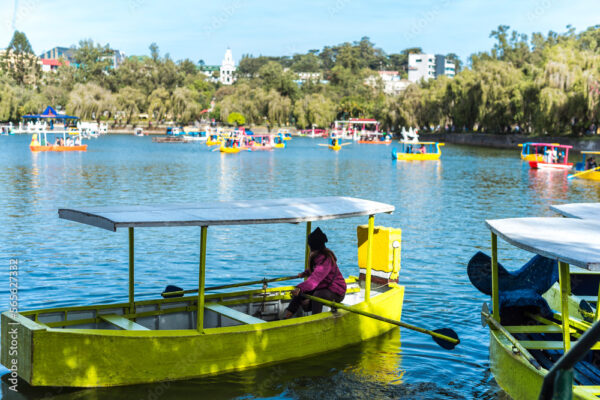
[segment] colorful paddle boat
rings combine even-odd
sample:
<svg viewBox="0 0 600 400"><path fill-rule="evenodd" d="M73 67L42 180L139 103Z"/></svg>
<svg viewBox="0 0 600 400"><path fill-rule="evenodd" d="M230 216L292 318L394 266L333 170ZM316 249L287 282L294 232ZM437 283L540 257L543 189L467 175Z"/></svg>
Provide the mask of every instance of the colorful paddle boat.
<svg viewBox="0 0 600 400"><path fill-rule="evenodd" d="M490 366L495 379L503 390L514 399L552 399L552 388L548 386L550 382L555 382L554 388L561 391L563 396L553 398L597 399L600 376L597 360L599 355L595 344L599 336L590 341L584 337L591 333L597 335L598 329L576 312L573 290L582 290L586 280L574 278L573 270L581 271L585 274L600 269L600 224L596 221L567 218L514 218L485 221L491 232L491 262L479 262L482 253L477 253L469 263L469 278L478 289L492 297L492 313L485 303L481 313L483 324L490 328ZM520 249L537 255L517 272L509 272L498 263L497 236ZM547 299L556 280L558 289L552 299ZM597 303L599 295L597 281L592 295ZM592 322L599 320L598 313L592 313Z"/></svg>
<svg viewBox="0 0 600 400"><path fill-rule="evenodd" d="M367 200L345 197L304 198L175 204L152 206L121 206L59 209L59 218L113 231L128 229L129 247L129 274L128 301L116 304L104 304L2 313L1 317L2 341L0 360L7 368L18 362L18 375L32 386L92 387L125 385L193 378L240 370L312 356L342 348L378 336L398 325L426 333L454 347L460 340L447 329L430 331L400 322L404 290L397 282L400 269L400 230L374 226L375 214L394 212L394 206ZM347 293L342 304L316 299L337 310L326 309L318 315L305 314L281 321L279 315L287 306L293 286L267 287L267 282L298 279L298 275L274 279L209 287L205 286L208 228L231 225L282 224L297 230L292 224L306 223L306 229L296 233L307 236L311 231L311 222L368 215L368 224L357 227L359 277L347 277ZM169 285L161 298L140 301L135 299L134 229L150 227L183 227L199 227L199 279L197 288L184 290ZM262 283L262 288L224 293L218 290ZM308 268L309 248L305 245L299 254L306 254L301 268ZM18 337L16 355L11 350L11 339Z"/></svg>
<svg viewBox="0 0 600 400"><path fill-rule="evenodd" d="M568 162L568 152L573 147L569 145L551 144L540 144L543 146L538 146L538 151L543 151L541 161L535 160L530 160L529 165L531 169L565 170L568 170L572 168L573 164Z"/></svg>
<svg viewBox="0 0 600 400"><path fill-rule="evenodd" d="M49 151L56 152L79 151L87 151L87 144L81 144L81 137L79 136L74 138L67 137L67 132L63 131L62 133L57 133L41 132L38 134L33 134L29 147L32 152L44 152ZM54 142L52 142L53 136L56 136ZM47 139L50 134L50 140Z"/></svg>
<svg viewBox="0 0 600 400"><path fill-rule="evenodd" d="M275 135L273 139L274 144L274 148L284 148L286 147L285 138L283 135L284 134L278 133L280 134Z"/></svg>
<svg viewBox="0 0 600 400"><path fill-rule="evenodd" d="M596 181L600 181L600 168L597 164L595 157L600 156L600 151L582 151L582 161L575 164L575 169L576 173L568 176L569 179L576 178Z"/></svg>
<svg viewBox="0 0 600 400"><path fill-rule="evenodd" d="M559 143L543 143L528 142L517 145L522 148L521 153L521 159L525 161L543 161L546 149L550 146L559 146Z"/></svg>
<svg viewBox="0 0 600 400"><path fill-rule="evenodd" d="M392 160L411 161L438 160L441 156L441 148L439 147L446 145L443 143L434 142L404 141L400 141L401 146L399 150L395 148L392 149Z"/></svg>
<svg viewBox="0 0 600 400"><path fill-rule="evenodd" d="M224 139L219 149L221 153L238 153L243 150L244 152L249 150L248 144L247 146L246 138L241 136L235 136Z"/></svg>
<svg viewBox="0 0 600 400"><path fill-rule="evenodd" d="M385 132L372 132L370 133L364 133L359 136L358 143L365 144L392 144L392 138L390 134Z"/></svg>

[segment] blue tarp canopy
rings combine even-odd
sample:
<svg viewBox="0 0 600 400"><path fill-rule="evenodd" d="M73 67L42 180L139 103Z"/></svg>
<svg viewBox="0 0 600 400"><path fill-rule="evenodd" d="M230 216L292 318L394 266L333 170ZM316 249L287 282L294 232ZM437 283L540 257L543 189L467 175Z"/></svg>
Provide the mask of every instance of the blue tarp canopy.
<svg viewBox="0 0 600 400"><path fill-rule="evenodd" d="M53 107L49 106L44 110L44 112L40 114L26 115L21 118L28 119L41 119L45 118L50 119L79 119L78 117L74 116L70 116L57 113L55 109Z"/></svg>

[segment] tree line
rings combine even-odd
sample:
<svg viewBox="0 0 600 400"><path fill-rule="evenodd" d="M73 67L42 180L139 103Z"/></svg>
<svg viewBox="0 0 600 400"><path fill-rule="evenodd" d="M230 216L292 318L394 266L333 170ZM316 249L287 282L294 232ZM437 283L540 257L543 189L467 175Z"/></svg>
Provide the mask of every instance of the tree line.
<svg viewBox="0 0 600 400"><path fill-rule="evenodd" d="M393 70L406 78L409 53L421 53L421 48L411 48L388 55L367 38L291 56L275 57L244 55L238 65L235 85L226 86L213 82L201 70L204 61L195 62L188 59L175 61L167 54L161 55L157 44L150 44L148 55L127 57L118 68L112 68L112 49L84 39L73 50L74 65L59 67L56 72L42 74L33 59L31 46L23 33L16 31L0 63L0 121L18 121L23 114L37 113L50 104L85 119L110 119L125 124L136 123L144 113L153 122L172 121L184 124L209 117L225 123L244 123L254 125L294 125L301 128L330 126L334 120L360 117L377 118L386 130L397 131L403 126L487 132L523 132L533 134L581 134L597 123L600 97L600 24L578 33L570 25L565 32L534 33L529 37L501 25L489 35L496 40L492 49L470 55L465 69L455 54L446 55L457 64L457 75L452 79L444 76L410 85L398 95L385 95L380 77L370 86L364 80L379 70ZM318 77L299 84L296 77L299 72L317 73Z"/></svg>

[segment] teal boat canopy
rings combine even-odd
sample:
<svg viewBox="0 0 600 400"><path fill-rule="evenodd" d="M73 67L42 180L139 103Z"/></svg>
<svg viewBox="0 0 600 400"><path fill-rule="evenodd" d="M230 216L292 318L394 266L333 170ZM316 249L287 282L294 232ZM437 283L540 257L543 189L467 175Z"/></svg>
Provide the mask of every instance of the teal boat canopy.
<svg viewBox="0 0 600 400"><path fill-rule="evenodd" d="M123 227L211 226L216 225L236 225L282 223L295 223L344 218L383 213L391 213L396 209L393 205L351 197L316 197L312 198L290 198L270 200L257 200L191 203L156 205L144 205L89 207L78 209L63 208L58 211L60 218L94 226L113 231Z"/></svg>
<svg viewBox="0 0 600 400"><path fill-rule="evenodd" d="M596 221L567 218L555 218L541 217L539 218L518 218L487 220L486 224L492 232L516 247L555 260L589 270L600 271L600 223Z"/></svg>
<svg viewBox="0 0 600 400"><path fill-rule="evenodd" d="M550 209L566 217L572 218L585 219L600 221L600 203L571 203L573 204L554 205L549 207Z"/></svg>

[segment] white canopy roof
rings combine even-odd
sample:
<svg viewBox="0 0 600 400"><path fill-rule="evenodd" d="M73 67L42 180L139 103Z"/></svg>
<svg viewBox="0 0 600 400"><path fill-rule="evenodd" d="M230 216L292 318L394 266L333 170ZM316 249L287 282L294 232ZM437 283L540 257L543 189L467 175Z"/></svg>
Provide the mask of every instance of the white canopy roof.
<svg viewBox="0 0 600 400"><path fill-rule="evenodd" d="M487 220L486 223L490 230L514 246L552 259L564 262L590 270L600 270L600 223L590 220L585 220L566 218L513 218L511 219Z"/></svg>
<svg viewBox="0 0 600 400"><path fill-rule="evenodd" d="M280 223L294 223L388 213L394 212L395 207L388 204L348 197L317 197L315 198L289 198L285 199L236 201L174 204L141 206L119 206L93 207L78 209L59 209L59 217L113 231L121 227L151 227L184 226L235 225Z"/></svg>
<svg viewBox="0 0 600 400"><path fill-rule="evenodd" d="M574 204L555 205L551 206L550 209L566 217L574 218L587 219L595 220L600 221L600 203L572 203Z"/></svg>

